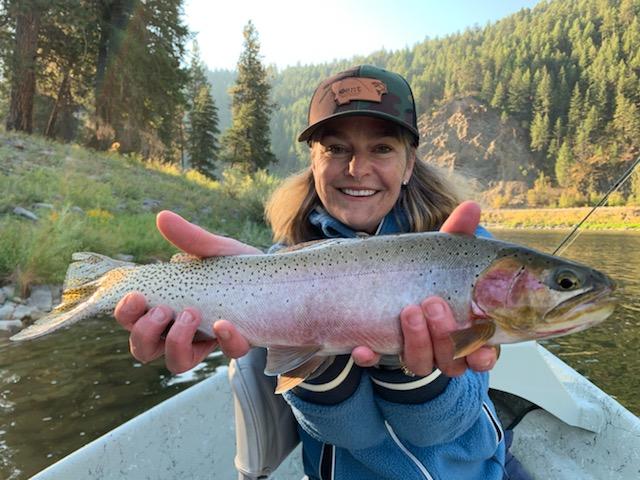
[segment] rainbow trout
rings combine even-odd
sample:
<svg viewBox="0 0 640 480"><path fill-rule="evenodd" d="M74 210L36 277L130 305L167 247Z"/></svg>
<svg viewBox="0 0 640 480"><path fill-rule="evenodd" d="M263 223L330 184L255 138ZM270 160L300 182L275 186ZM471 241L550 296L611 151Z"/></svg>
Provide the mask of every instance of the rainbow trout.
<svg viewBox="0 0 640 480"><path fill-rule="evenodd" d="M305 244L274 254L229 256L204 259L178 254L171 262L142 265L119 261L94 253L75 253L65 279L62 301L51 313L11 338L16 341L35 338L88 317L111 313L120 299L134 289L144 294L150 307L165 303L177 311L191 305L201 310L203 319L197 333L203 337L213 338L212 323L221 318L231 321L252 345L268 348L266 374L282 376L289 388L326 364L327 356L349 353L355 346L364 345L381 354L398 355L403 345L399 314L404 306L420 303L426 296L437 295L448 301L460 328L451 334L457 357L464 356L485 344L492 345L553 337L583 330L606 319L614 309L613 282L604 274L583 265L498 240L431 232L370 237L365 239L337 239Z"/></svg>

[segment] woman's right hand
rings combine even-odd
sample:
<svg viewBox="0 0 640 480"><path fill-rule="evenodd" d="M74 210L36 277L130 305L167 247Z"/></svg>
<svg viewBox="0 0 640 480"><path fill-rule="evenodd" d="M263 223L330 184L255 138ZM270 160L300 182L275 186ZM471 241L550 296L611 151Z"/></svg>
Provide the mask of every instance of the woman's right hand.
<svg viewBox="0 0 640 480"><path fill-rule="evenodd" d="M213 328L217 340L198 341L194 343L194 337L201 320L200 311L190 307L176 314L169 306L161 305L149 309L143 295L138 292L130 292L117 305L114 314L117 321L130 332L129 344L132 355L144 364L164 355L167 368L174 373L179 373L189 370L198 364L219 345L224 354L231 358L238 358L247 353L250 347L248 342L227 320L217 320ZM262 253L257 249L230 238L212 234L169 211L161 211L157 217L157 228L167 240L186 253L200 257L206 257ZM163 339L163 334L174 317L174 321Z"/></svg>

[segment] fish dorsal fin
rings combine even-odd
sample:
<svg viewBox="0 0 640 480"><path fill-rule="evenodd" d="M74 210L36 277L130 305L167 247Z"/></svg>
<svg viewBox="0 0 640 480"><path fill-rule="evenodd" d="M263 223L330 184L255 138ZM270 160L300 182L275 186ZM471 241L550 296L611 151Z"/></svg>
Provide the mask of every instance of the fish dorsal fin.
<svg viewBox="0 0 640 480"><path fill-rule="evenodd" d="M282 248L276 251L275 254L289 253L302 250L310 250L318 248L322 248L332 244L344 242L347 239L325 239L309 241Z"/></svg>
<svg viewBox="0 0 640 480"><path fill-rule="evenodd" d="M321 350L321 346L317 345L307 345L303 346L272 346L268 348L266 366L264 372L267 375L273 376L283 374L294 370L305 363L311 358L316 355L317 352Z"/></svg>
<svg viewBox="0 0 640 480"><path fill-rule="evenodd" d="M200 257L186 253L182 252L178 252L171 257L170 262L171 263L188 263L203 260Z"/></svg>
<svg viewBox="0 0 640 480"><path fill-rule="evenodd" d="M327 357L319 356L314 356L306 362L293 370L283 374L278 377L278 381L275 393L280 394L285 392L293 388L302 382L317 370L323 367L326 369Z"/></svg>
<svg viewBox="0 0 640 480"><path fill-rule="evenodd" d="M111 270L122 267L134 267L134 263L117 260L111 258L104 255L91 252L77 252L72 254L72 262L69 266L66 275L63 286L63 290L72 289L95 281Z"/></svg>
<svg viewBox="0 0 640 480"><path fill-rule="evenodd" d="M494 335L496 328L494 322L480 322L472 325L471 327L453 332L450 335L455 347L454 355L454 359L463 357L471 353L479 348L483 345Z"/></svg>

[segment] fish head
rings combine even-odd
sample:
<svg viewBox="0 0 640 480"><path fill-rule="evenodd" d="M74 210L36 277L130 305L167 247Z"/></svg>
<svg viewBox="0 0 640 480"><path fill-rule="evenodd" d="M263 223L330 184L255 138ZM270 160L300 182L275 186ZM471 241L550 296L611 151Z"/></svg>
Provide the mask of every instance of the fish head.
<svg viewBox="0 0 640 480"><path fill-rule="evenodd" d="M608 276L589 267L558 257L551 256L522 247L510 247L501 250L494 261L478 276L473 289L473 310L476 317L492 320L508 340L515 341L555 337L583 330L605 320L614 311L615 299L612 294L616 286Z"/></svg>

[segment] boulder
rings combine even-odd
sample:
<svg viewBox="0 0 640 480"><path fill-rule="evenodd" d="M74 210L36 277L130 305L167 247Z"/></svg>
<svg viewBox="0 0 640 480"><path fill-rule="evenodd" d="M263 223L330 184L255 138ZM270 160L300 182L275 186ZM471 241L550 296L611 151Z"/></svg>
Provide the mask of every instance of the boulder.
<svg viewBox="0 0 640 480"><path fill-rule="evenodd" d="M31 287L31 294L27 301L27 305L33 307L37 308L39 310L46 312L50 311L52 308L53 298L51 288L47 285L39 285Z"/></svg>

